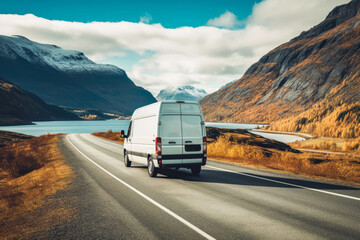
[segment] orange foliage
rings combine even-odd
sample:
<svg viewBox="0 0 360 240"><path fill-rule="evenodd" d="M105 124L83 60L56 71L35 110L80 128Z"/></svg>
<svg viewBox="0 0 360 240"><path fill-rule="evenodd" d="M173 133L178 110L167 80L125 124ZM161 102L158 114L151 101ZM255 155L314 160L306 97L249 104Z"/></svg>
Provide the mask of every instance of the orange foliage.
<svg viewBox="0 0 360 240"><path fill-rule="evenodd" d="M348 105L340 102L339 104L321 102L310 109L297 116L284 119L270 124L270 130L281 131L302 132L311 134L315 136L322 136L338 138L355 138L360 137L360 104L359 102Z"/></svg>
<svg viewBox="0 0 360 240"><path fill-rule="evenodd" d="M34 170L41 168L45 164L46 160L46 155L49 150L49 145L46 143L50 141L56 136L50 135L45 135L35 138L15 144L14 145L2 148L0 154L1 168L9 173L11 177L16 178L24 175Z"/></svg>
<svg viewBox="0 0 360 240"><path fill-rule="evenodd" d="M52 195L61 190L65 189L72 179L72 169L64 163L64 158L57 147L58 135L44 135L39 137L12 144L12 145L0 148L0 212L1 238L10 239L29 238L33 232L46 231L52 227L63 224L73 214L71 209L56 198L47 199L44 197ZM48 212L43 216L34 216L33 212L42 206L54 201L56 202Z"/></svg>
<svg viewBox="0 0 360 240"><path fill-rule="evenodd" d="M112 132L112 130L108 130L107 132L98 132L92 133L92 135L106 139L117 142L122 143L124 143L124 138L121 138L120 133L121 132Z"/></svg>
<svg viewBox="0 0 360 240"><path fill-rule="evenodd" d="M359 101L360 83L359 54L354 47L358 41L360 33L360 25L357 24L360 18L358 14L357 16L332 29L312 38L292 40L276 48L250 68L252 69L236 82L216 92L205 97L200 101L206 121L214 121L252 123L271 123L271 129L285 131L299 131L321 136L325 136L351 138L359 136L359 110L355 111ZM296 53L301 54L308 51L309 55L296 61L292 61L292 64L277 61L274 57L281 50L283 54ZM274 86L275 81L286 78L294 81L298 84L281 85ZM319 47L319 43L324 43L324 47ZM337 52L344 52L343 56ZM343 113L340 119L336 118Z"/></svg>
<svg viewBox="0 0 360 240"><path fill-rule="evenodd" d="M318 177L322 177L328 179L333 179L356 183L360 183L360 168L358 159L347 156L346 160L344 156L328 155L312 153L301 153L283 152L275 150L265 149L260 147L245 145L247 144L236 144L224 136L220 136L216 141L208 144L208 155L209 159L216 159L222 161L228 161L243 164L285 171L307 176Z"/></svg>
<svg viewBox="0 0 360 240"><path fill-rule="evenodd" d="M360 152L360 138L357 139L353 141L345 142L345 143L342 149L344 151L356 151Z"/></svg>

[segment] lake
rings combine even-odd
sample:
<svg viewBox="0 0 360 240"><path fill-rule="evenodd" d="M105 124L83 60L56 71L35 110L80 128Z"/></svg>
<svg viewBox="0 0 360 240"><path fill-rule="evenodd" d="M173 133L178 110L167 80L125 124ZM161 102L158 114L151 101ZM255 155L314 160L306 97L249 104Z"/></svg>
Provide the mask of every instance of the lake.
<svg viewBox="0 0 360 240"><path fill-rule="evenodd" d="M93 120L89 121L49 121L33 122L37 125L26 125L12 126L0 127L0 130L3 130L17 132L35 136L38 136L49 133L51 134L62 133L86 133L101 132L105 132L110 129L113 131L127 130L130 120Z"/></svg>
<svg viewBox="0 0 360 240"><path fill-rule="evenodd" d="M110 129L113 131L127 130L130 120L93 120L91 121L49 121L33 122L37 125L4 126L0 126L0 130L11 131L36 136L38 136L49 133L51 134L62 133L82 133L105 132ZM261 127L266 125L256 124L225 123L213 122L206 122L205 125L210 127L214 127L235 129L239 128L246 129L253 129ZM265 133L254 132L254 133L270 139L273 139L287 143L292 142L298 140L304 140L304 138L292 135Z"/></svg>

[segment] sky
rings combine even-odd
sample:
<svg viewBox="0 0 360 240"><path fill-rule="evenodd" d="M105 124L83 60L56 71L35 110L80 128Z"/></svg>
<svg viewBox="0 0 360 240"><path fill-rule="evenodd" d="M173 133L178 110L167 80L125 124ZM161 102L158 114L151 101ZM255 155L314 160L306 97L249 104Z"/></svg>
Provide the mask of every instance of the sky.
<svg viewBox="0 0 360 240"><path fill-rule="evenodd" d="M98 63L113 64L125 70L130 78L138 85L152 92L154 96L163 88L187 85L205 89L209 94L229 82L240 78L250 66L269 51L321 22L334 7L349 2L349 0L246 0L167 1L161 0L152 1L90 0L64 0L60 1L50 0L1 0L0 19L0 35L21 35L38 42L58 45L63 48L81 51L89 58Z"/></svg>

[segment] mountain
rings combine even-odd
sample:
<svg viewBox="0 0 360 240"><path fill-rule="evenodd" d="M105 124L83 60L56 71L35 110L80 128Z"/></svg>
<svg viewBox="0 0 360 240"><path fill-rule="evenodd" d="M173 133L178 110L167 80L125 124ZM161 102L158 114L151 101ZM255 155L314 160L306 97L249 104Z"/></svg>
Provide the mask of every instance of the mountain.
<svg viewBox="0 0 360 240"><path fill-rule="evenodd" d="M63 49L54 45L43 44L35 42L21 36L4 36L0 35L0 77L9 80L18 86L35 94L47 102L61 106L83 109L97 109L103 112L131 115L134 109L155 102L156 100L151 93L142 88L137 86L129 79L124 70L112 65L104 64L97 64L90 60L81 52Z"/></svg>
<svg viewBox="0 0 360 240"><path fill-rule="evenodd" d="M228 86L237 81L238 80L235 80L231 81L220 87L219 90L223 88Z"/></svg>
<svg viewBox="0 0 360 240"><path fill-rule="evenodd" d="M7 81L0 79L0 125L10 125L27 124L31 124L31 121L65 120L79 120L79 118L74 114L67 111L57 106L53 105L46 104L45 102L35 95L18 87Z"/></svg>
<svg viewBox="0 0 360 240"><path fill-rule="evenodd" d="M163 100L180 100L193 101L197 101L201 99L205 96L207 95L206 91L202 89L198 89L192 86L181 86L177 87L171 87L161 90L157 96L156 95L156 99L160 101Z"/></svg>
<svg viewBox="0 0 360 240"><path fill-rule="evenodd" d="M307 31L302 33L297 37L271 51L250 67L241 79L226 87L214 93L207 96L200 101L207 121L225 121L271 123L274 129L303 131L331 136L339 136L344 131L354 131L356 136L360 136L360 116L357 105L360 101L360 0L354 0L349 3L337 7L330 12L324 21ZM281 124L273 124L277 120L282 120ZM330 116L334 111L338 115ZM343 126L337 130L337 126ZM327 125L326 130L323 124Z"/></svg>

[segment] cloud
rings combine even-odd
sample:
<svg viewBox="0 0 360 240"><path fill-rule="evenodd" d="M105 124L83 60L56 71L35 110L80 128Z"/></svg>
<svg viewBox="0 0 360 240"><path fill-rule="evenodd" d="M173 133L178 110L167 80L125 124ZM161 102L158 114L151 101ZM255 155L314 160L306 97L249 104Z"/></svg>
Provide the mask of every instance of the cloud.
<svg viewBox="0 0 360 240"><path fill-rule="evenodd" d="M196 87L204 88L208 92L212 92L228 82L241 77L248 67L269 51L322 21L335 6L348 2L350 0L316 0L308 1L286 0L266 0L253 6L252 15L247 19L242 29L233 30L211 26L191 27L181 27L173 29L164 28L161 24L154 24L123 22L96 22L84 23L49 20L29 14L25 15L0 14L0 34L9 35L23 35L34 41L55 44L66 49L73 49L81 51L92 60L117 64L110 59L133 58L132 53L142 60L136 60L131 69L126 69L129 76L135 83L148 89L156 95L163 88L191 83Z"/></svg>
<svg viewBox="0 0 360 240"><path fill-rule="evenodd" d="M335 6L350 2L350 0L318 0L312 1L280 0L266 0L254 5L251 16L247 19L246 24L248 26L261 26L270 29L276 29L286 31L290 34L298 33L300 31L304 31L318 23L320 23Z"/></svg>
<svg viewBox="0 0 360 240"><path fill-rule="evenodd" d="M140 18L140 22L142 23L149 24L152 20L152 16L148 13L147 12L145 16L141 16Z"/></svg>
<svg viewBox="0 0 360 240"><path fill-rule="evenodd" d="M238 21L236 15L231 12L227 11L226 12L219 16L212 19L208 20L207 25L212 26L228 28L230 29L234 27L240 23L240 21Z"/></svg>

